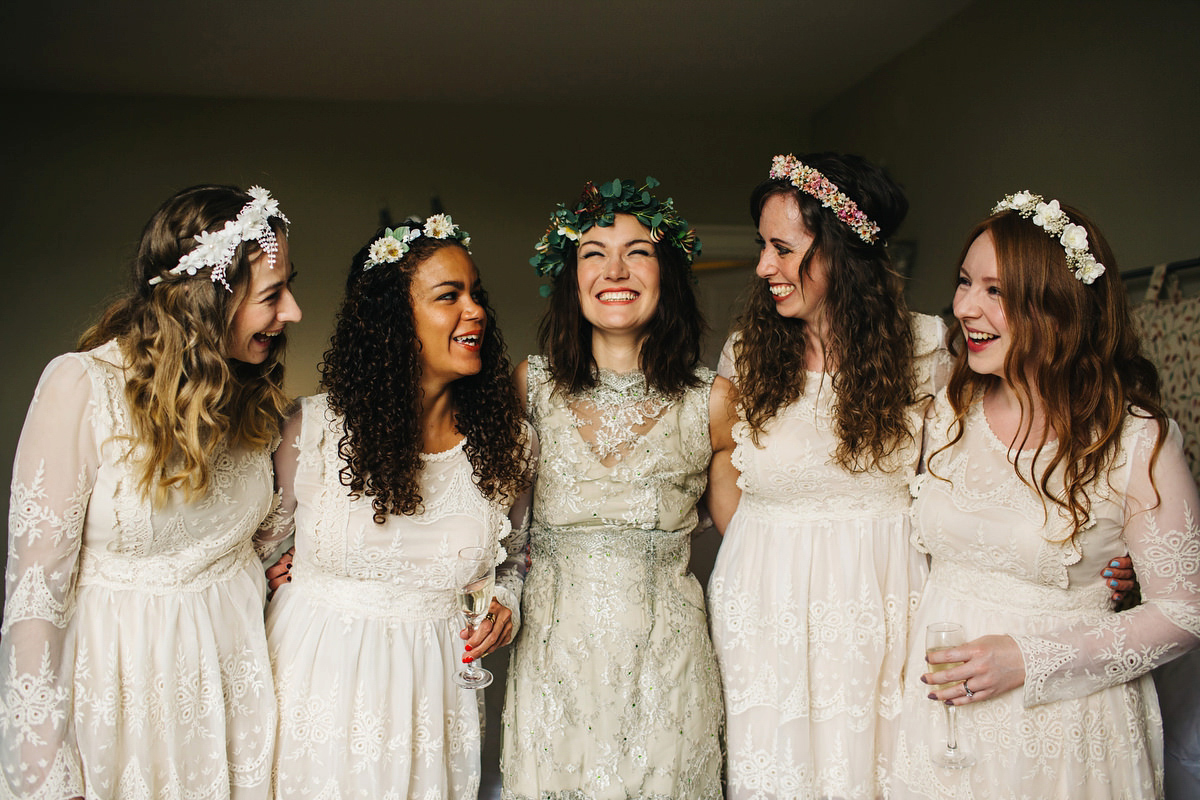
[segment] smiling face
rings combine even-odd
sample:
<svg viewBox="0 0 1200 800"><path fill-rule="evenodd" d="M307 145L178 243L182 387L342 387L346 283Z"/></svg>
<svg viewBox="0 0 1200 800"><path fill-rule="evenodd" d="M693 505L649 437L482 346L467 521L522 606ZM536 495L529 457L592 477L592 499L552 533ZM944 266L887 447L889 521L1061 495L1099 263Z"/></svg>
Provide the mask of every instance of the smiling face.
<svg viewBox="0 0 1200 800"><path fill-rule="evenodd" d="M819 253L814 255L807 275L802 270L802 262L814 242L814 238L805 225L798 202L792 194L772 194L765 200L759 220L758 230L761 250L755 274L767 281L778 312L782 316L803 320L811 325L819 325L823 318L828 281L827 265Z"/></svg>
<svg viewBox="0 0 1200 800"><path fill-rule="evenodd" d="M452 245L439 248L416 267L410 284L415 331L420 345L420 358L423 383L448 383L463 377L476 374L482 369L481 351L487 322L486 312L481 304L481 283L475 266L469 254L460 246Z"/></svg>
<svg viewBox="0 0 1200 800"><path fill-rule="evenodd" d="M971 245L960 269L953 305L953 312L962 327L966 341L969 369L979 374L1005 377L1004 364L1011 345L1011 334L1001 300L1001 288L998 276L998 265L991 233L984 231Z"/></svg>
<svg viewBox="0 0 1200 800"><path fill-rule="evenodd" d="M650 230L630 214L615 214L613 225L605 227L595 225L580 236L577 258L577 274L581 311L596 332L641 336L657 311L660 294L660 267Z"/></svg>
<svg viewBox="0 0 1200 800"><path fill-rule="evenodd" d="M246 295L232 316L229 329L228 357L245 363L260 364L266 360L277 336L283 332L286 323L300 321L302 314L290 287L293 274L286 237L277 235L278 247L274 268L270 267L266 253L260 252L249 264L250 275Z"/></svg>

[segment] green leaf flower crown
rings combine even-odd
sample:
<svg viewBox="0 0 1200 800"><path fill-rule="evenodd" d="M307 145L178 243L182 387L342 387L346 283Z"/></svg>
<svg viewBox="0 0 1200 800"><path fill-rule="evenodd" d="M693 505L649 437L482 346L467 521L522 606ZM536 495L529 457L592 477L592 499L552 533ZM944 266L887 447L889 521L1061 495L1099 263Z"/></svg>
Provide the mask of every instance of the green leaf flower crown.
<svg viewBox="0 0 1200 800"><path fill-rule="evenodd" d="M548 230L535 246L537 254L529 259L538 274L544 276L558 276L563 270L567 248L576 246L582 234L595 225L606 227L614 223L615 214L623 213L632 215L648 228L654 241L665 240L681 252L687 265L691 265L701 252L701 244L695 232L674 206L672 197L660 202L649 190L658 186L660 182L647 176L644 186L637 188L634 181L617 179L597 185L590 181L586 184L579 201L572 209L561 203L551 216ZM543 295L549 294L549 287L542 286Z"/></svg>

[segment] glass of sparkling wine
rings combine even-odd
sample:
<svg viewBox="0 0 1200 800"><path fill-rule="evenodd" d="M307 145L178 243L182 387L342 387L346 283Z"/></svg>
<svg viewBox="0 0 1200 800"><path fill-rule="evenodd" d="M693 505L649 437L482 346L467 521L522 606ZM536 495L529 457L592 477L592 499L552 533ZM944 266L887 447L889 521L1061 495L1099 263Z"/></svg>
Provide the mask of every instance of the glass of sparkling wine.
<svg viewBox="0 0 1200 800"><path fill-rule="evenodd" d="M962 768L972 766L975 761L973 757L963 751L959 745L956 724L956 706L945 706L947 721L947 739L945 749L932 755L933 762L947 768ZM927 654L965 643L964 632L961 624L942 622L927 626L926 643ZM952 662L939 664L929 664L930 670L935 673L958 666L963 662ZM934 690L940 691L959 682L951 682L937 685Z"/></svg>
<svg viewBox="0 0 1200 800"><path fill-rule="evenodd" d="M457 557L455 577L458 588L459 607L464 616L467 629L473 634L479 622L487 614L494 594L495 572L494 561L490 550L480 547L468 547L460 550ZM454 682L462 688L481 689L493 683L493 674L477 665L474 659L454 675Z"/></svg>

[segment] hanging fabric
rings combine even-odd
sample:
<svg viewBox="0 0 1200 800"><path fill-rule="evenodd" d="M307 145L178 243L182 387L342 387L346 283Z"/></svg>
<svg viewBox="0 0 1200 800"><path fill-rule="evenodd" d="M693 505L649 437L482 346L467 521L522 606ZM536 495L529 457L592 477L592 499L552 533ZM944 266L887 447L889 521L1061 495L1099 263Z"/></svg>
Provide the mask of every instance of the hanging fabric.
<svg viewBox="0 0 1200 800"><path fill-rule="evenodd" d="M1140 326L1145 353L1159 370L1163 407L1177 421L1183 433L1185 451L1193 477L1200 484L1200 297L1183 298L1177 276L1167 280L1167 264L1160 264L1153 269L1143 303L1134 308L1133 313Z"/></svg>

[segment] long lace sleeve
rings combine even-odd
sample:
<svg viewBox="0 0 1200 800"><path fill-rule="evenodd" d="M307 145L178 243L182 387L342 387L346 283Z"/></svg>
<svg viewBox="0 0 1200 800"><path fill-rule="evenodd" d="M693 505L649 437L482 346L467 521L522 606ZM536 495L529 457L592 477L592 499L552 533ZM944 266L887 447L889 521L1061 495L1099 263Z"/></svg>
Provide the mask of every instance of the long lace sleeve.
<svg viewBox="0 0 1200 800"><path fill-rule="evenodd" d="M294 484L299 462L300 444L301 412L298 408L284 423L281 432L281 442L274 454L275 494L271 511L260 524L254 540L255 548L260 558L270 560L283 542L295 533L295 515L297 501Z"/></svg>
<svg viewBox="0 0 1200 800"><path fill-rule="evenodd" d="M40 379L17 448L11 488L5 613L0 632L0 730L3 734L2 762L8 797L66 798L83 795L79 758L72 726L74 647L67 630L75 609L75 583L87 507L99 463L95 418L98 411L89 377L79 357L65 356L51 362Z"/></svg>
<svg viewBox="0 0 1200 800"><path fill-rule="evenodd" d="M531 485L515 502L508 513L512 531L502 542L507 554L505 560L496 568L496 599L512 612L513 641L520 629L521 619L520 607L523 585L526 573L529 530L532 512L533 488ZM529 463L537 464L540 449L536 431L526 422L526 429L530 446Z"/></svg>
<svg viewBox="0 0 1200 800"><path fill-rule="evenodd" d="M1154 484L1150 479L1149 463L1158 427L1144 424L1130 448L1131 471L1126 496L1126 520L1123 535L1141 582L1145 603L1131 610L1109 616L1098 624L1068 626L1050 635L1015 637L1026 663L1025 706L1032 706L1056 700L1083 696L1101 689L1135 679L1156 666L1171 661L1200 644L1200 531L1197 519L1200 502L1182 450L1182 437L1173 422L1154 469Z"/></svg>

